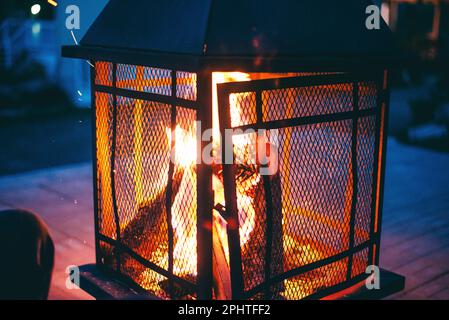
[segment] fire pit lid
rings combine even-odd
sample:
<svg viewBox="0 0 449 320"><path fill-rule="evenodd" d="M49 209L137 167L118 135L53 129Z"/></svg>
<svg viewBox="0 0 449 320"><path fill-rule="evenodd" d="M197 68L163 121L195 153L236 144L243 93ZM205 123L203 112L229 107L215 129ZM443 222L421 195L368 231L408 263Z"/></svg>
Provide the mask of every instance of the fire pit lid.
<svg viewBox="0 0 449 320"><path fill-rule="evenodd" d="M370 0L350 1L323 0L319 1L276 0L160 0L131 2L120 0L111 0L87 32L78 47L64 50L63 55L81 58L93 58L94 49L99 48L124 54L123 50L130 52L187 56L214 64L224 60L232 66L263 65L263 60L292 59L323 61L331 59L362 60L389 60L395 53L391 31L382 19L380 30L367 30L365 22L369 15L366 11L367 6L371 4Z"/></svg>

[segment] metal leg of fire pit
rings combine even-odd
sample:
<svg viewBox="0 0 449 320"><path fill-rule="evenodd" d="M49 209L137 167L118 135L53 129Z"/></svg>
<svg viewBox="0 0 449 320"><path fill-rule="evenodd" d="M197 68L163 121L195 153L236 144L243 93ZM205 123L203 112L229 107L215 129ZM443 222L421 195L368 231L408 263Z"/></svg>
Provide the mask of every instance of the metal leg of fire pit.
<svg viewBox="0 0 449 320"><path fill-rule="evenodd" d="M364 282L360 283L359 284L330 296L327 297L327 299L347 300L380 300L399 292L403 290L405 286L405 277L401 275L388 271L384 269L380 269L380 274L379 289L373 289L369 290Z"/></svg>
<svg viewBox="0 0 449 320"><path fill-rule="evenodd" d="M156 300L157 298L142 289L138 288L137 286L133 287L125 280L121 281L114 275L106 273L98 268L95 264L80 266L80 288L99 300ZM405 277L386 270L381 269L380 276L380 289L368 290L365 285L361 284L332 295L325 299L357 300L377 300L385 298L404 289L405 281Z"/></svg>

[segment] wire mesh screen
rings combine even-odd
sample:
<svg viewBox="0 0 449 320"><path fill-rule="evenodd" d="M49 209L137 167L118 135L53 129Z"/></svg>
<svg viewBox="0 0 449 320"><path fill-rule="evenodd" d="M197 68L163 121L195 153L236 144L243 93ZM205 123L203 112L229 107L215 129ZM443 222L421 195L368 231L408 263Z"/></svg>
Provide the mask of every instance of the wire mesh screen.
<svg viewBox="0 0 449 320"><path fill-rule="evenodd" d="M231 266L231 276L236 272L242 271L241 296L245 298L294 299L316 296L334 287L344 287L363 276L366 266L372 263L367 254L376 241L371 228L375 214L373 206L375 168L378 107L378 81L362 82L348 75L318 75L312 76L225 84L220 86L222 101L220 117L225 117L227 125L222 131L228 128L246 130L252 128L252 132L235 132L233 136L234 165L224 165L224 178L236 191L236 198L232 199L227 191L226 203L236 201L237 212L227 212L229 216L237 215L239 223L239 252L234 252L230 244L230 255L239 255L242 266ZM267 175L260 175L261 164L246 161L251 152L261 141L276 150L278 161L277 170ZM262 136L255 133L256 129L264 129Z"/></svg>
<svg viewBox="0 0 449 320"><path fill-rule="evenodd" d="M96 62L94 86L95 94L96 162L97 243L99 251L99 262L157 296L163 298L193 298L196 294L197 259L196 228L197 205L196 192L196 110L182 106L184 99L196 100L196 75L181 72L188 80L172 83L172 74L177 71L147 67ZM161 102L156 95L164 95L173 97L172 103ZM117 89L127 89L118 93Z"/></svg>
<svg viewBox="0 0 449 320"><path fill-rule="evenodd" d="M170 70L150 67L122 64L117 64L117 78L116 86L119 88L140 91L163 95L171 95L171 85L172 79Z"/></svg>

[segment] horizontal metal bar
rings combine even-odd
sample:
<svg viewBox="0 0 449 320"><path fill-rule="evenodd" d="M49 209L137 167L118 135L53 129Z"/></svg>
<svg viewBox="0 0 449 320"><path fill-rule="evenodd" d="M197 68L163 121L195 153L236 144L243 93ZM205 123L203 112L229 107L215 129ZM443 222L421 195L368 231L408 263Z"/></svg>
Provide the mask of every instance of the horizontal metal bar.
<svg viewBox="0 0 449 320"><path fill-rule="evenodd" d="M368 274L364 273L361 274L344 282L341 282L332 286L318 290L318 291L304 298L304 300L317 300L326 297L335 293L340 292L347 288L349 288L364 280L366 280L369 276Z"/></svg>
<svg viewBox="0 0 449 320"><path fill-rule="evenodd" d="M213 57L206 56L199 60L200 69L219 71L264 72L295 72L342 71L355 70L353 71L363 70L368 73L373 70L384 69L385 67L398 68L413 64L417 62L416 58L412 57L393 59L376 55L367 56L349 55L340 56L336 55L314 55L271 57L254 57L232 56Z"/></svg>
<svg viewBox="0 0 449 320"><path fill-rule="evenodd" d="M153 52L116 48L106 48L77 45L78 46L73 45L69 46L62 46L61 52L63 57L82 59L91 59L99 61L103 61L138 65L143 66L166 68L185 71L194 72L199 71L199 57L193 55Z"/></svg>
<svg viewBox="0 0 449 320"><path fill-rule="evenodd" d="M127 275L120 273L101 264L88 264L80 266L80 288L88 293L98 300L130 300L134 298L140 299L161 300L160 298L140 286Z"/></svg>
<svg viewBox="0 0 449 320"><path fill-rule="evenodd" d="M416 57L410 56L405 57L402 55L398 57L384 56L376 54L370 55L343 55L333 54L321 55L317 54L263 57L259 56L209 56L190 54L178 54L174 53L117 48L108 48L80 45L62 46L62 56L71 58L100 60L121 63L129 63L189 71L207 70L212 71L270 72L334 71L353 70L383 69L388 66L395 68L410 65L418 61Z"/></svg>
<svg viewBox="0 0 449 320"><path fill-rule="evenodd" d="M184 107L190 109L197 110L197 103L194 101L162 95L146 92L129 90L129 89L118 88L100 85L95 85L94 88L95 91L107 93L124 97L142 100L148 101L152 101L167 104L179 106Z"/></svg>
<svg viewBox="0 0 449 320"><path fill-rule="evenodd" d="M377 77L371 73L358 74L354 73L345 73L341 74L335 74L289 77L257 80L238 82L233 82L218 84L218 90L223 92L223 94L239 93L244 92L257 92L269 90L283 89L305 87L340 84L351 84L355 82L376 81Z"/></svg>
<svg viewBox="0 0 449 320"><path fill-rule="evenodd" d="M112 246L120 247L121 252L124 252L129 255L144 266L164 276L168 279L172 280L183 286L187 287L192 290L197 291L197 287L196 284L181 278L173 274L171 274L166 270L155 264L142 257L136 253L128 247L120 243L115 240L101 234L98 235L99 240L107 243Z"/></svg>
<svg viewBox="0 0 449 320"><path fill-rule="evenodd" d="M306 265L295 268L281 274L277 275L247 291L243 295L245 300L264 290L268 282L270 286L274 284L304 273L317 269L338 261L345 258L366 248L374 244L373 239L371 239L348 250L343 251L336 255L323 259L317 261Z"/></svg>
<svg viewBox="0 0 449 320"><path fill-rule="evenodd" d="M265 122L258 124L257 123L243 126L234 127L231 129L246 131L244 130L253 129L255 130L260 129L265 129L267 130L301 126L306 125L323 123L347 120L353 119L355 115L360 118L371 116L376 114L376 109L363 109L365 110L343 112L330 114L326 115L321 115L304 117L279 120ZM243 133L235 133L238 135Z"/></svg>

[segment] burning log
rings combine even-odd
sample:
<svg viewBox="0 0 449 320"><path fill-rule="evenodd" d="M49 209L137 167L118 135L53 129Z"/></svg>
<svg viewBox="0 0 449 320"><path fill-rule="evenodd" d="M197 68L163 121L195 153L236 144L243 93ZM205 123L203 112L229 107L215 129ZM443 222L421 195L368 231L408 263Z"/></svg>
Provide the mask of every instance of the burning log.
<svg viewBox="0 0 449 320"><path fill-rule="evenodd" d="M223 238L221 232L225 232L225 229L219 221L224 219L218 215L214 215L213 232L213 272L214 286L215 298L219 300L228 300L232 299L232 292L230 274L230 269L226 254L228 246L224 242L228 240Z"/></svg>
<svg viewBox="0 0 449 320"><path fill-rule="evenodd" d="M167 190L165 189L157 194L155 198L144 202L140 204L136 215L123 231L121 237L123 243L135 252L157 264L165 258L165 252L168 245L168 239L162 242L162 239L166 239L167 235L167 221L166 202ZM142 265L133 263L133 260L126 255L123 260L123 267L130 273L138 277L146 269ZM177 194L181 183L184 171L180 166L173 176L171 204L172 205ZM155 256L161 250L160 257ZM133 264L128 266L128 260Z"/></svg>

